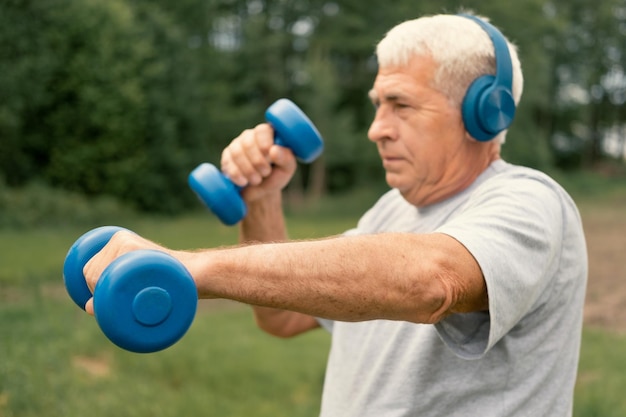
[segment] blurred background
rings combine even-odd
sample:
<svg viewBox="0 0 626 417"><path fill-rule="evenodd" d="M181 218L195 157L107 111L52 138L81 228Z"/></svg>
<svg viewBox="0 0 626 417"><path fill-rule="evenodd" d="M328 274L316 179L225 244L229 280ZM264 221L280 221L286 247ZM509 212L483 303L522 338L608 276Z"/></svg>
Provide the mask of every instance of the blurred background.
<svg viewBox="0 0 626 417"><path fill-rule="evenodd" d="M329 1L305 0L180 0L175 2L156 0L49 0L45 1L3 0L0 6L0 177L3 194L38 185L93 196L110 196L134 208L150 212L177 213L197 206L191 191L180 192L190 170L202 161L219 162L220 151L242 130L263 121L263 110L279 97L290 97L313 119L328 143L323 159L302 170L302 179L291 184L292 192L314 197L382 183L383 176L375 149L367 143L366 130L374 112L366 96L377 70L372 48L395 23L424 14L459 11L462 6L487 16L519 47L526 82L522 102L504 151L507 160L544 169L557 168L576 173L584 171L608 175L622 175L626 143L626 1L618 0L591 1L587 0L533 0L514 4L496 1L396 1L383 7L358 0ZM2 215L4 224L12 217Z"/></svg>
<svg viewBox="0 0 626 417"><path fill-rule="evenodd" d="M326 140L324 155L311 165L302 165L285 193L292 237L308 238L337 233L349 228L386 187L376 149L365 136L374 111L367 97L377 71L374 46L395 23L422 15L469 10L489 17L518 47L526 80L522 101L502 152L506 160L547 171L567 188L581 207L590 251L590 280L580 375L576 393L576 416L626 416L626 401L621 393L626 382L626 267L622 266L626 237L626 0L528 0L520 3L489 0L398 0L378 4L361 0L45 0L0 0L0 416L112 415L163 416L198 413L207 415L316 416L328 339L322 332L292 341L276 341L256 331L246 307L226 302L203 302L188 337L167 351L152 355L133 355L111 346L99 332L95 323L72 304L63 291L61 276L63 258L71 243L84 231L103 224L120 224L172 247L189 248L235 244L236 230L222 226L206 212L186 185L187 174L201 162L219 163L221 150L244 129L262 122L265 109L278 98L289 97L310 116Z"/></svg>

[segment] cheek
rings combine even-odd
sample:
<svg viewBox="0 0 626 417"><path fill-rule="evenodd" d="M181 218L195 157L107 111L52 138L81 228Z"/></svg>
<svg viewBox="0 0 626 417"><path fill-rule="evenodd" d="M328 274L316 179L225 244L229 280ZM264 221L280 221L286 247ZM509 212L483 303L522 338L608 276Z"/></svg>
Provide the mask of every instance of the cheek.
<svg viewBox="0 0 626 417"><path fill-rule="evenodd" d="M451 157L454 153L449 140L451 138L444 135L440 135L435 132L428 134L423 132L413 140L405 144L415 176L425 180L437 178L445 171Z"/></svg>
<svg viewBox="0 0 626 417"><path fill-rule="evenodd" d="M440 130L439 134L446 137L450 138L454 141L457 141L462 138L465 138L466 132L462 117L460 110L455 108L449 110L445 115L445 121L438 126L440 126Z"/></svg>
<svg viewBox="0 0 626 417"><path fill-rule="evenodd" d="M405 139L403 144L411 158L414 160L416 164L423 165L428 163L437 153L441 151L441 137L437 132L436 127L427 123L420 123L407 126L403 136Z"/></svg>

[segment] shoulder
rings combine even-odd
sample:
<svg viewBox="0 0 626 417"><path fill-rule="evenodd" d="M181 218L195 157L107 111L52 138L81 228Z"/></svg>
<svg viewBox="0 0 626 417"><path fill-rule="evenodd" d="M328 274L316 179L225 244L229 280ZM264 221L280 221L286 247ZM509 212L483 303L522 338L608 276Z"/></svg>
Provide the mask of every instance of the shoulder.
<svg viewBox="0 0 626 417"><path fill-rule="evenodd" d="M563 194L567 195L567 192L553 179L545 173L535 169L527 167L510 164L504 161L496 161L486 172L487 178L478 185L477 190L501 189L506 190L514 187L547 188L558 194Z"/></svg>
<svg viewBox="0 0 626 417"><path fill-rule="evenodd" d="M480 180L473 191L468 195L467 208L477 207L510 206L513 211L527 211L530 216L533 211L546 212L553 211L555 215L578 217L578 210L573 200L564 188L546 173L531 168L509 164L503 161L497 161L490 168L484 179Z"/></svg>

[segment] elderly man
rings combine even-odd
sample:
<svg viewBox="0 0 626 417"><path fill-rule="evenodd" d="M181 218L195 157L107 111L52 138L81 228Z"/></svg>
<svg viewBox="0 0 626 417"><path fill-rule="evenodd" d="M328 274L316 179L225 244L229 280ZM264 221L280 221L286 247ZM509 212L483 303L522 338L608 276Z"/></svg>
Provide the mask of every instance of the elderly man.
<svg viewBox="0 0 626 417"><path fill-rule="evenodd" d="M499 152L522 92L522 73L515 48L490 23L471 15L439 15L408 21L393 28L377 46L379 70L369 95L377 111L367 136L378 147L390 189L361 219L356 227L340 236L310 241L289 242L281 206L281 192L296 170L296 160L289 150L274 144L272 128L266 123L245 131L224 150L221 170L243 189L248 212L240 227L243 247L192 252L170 251L129 233L120 232L84 269L92 289L105 266L125 251L150 247L169 252L184 263L195 280L200 297L233 299L253 305L259 327L272 334L286 338L321 326L333 334L321 408L322 417L437 416L571 416L578 358L587 270L585 241L576 205L558 184L542 173L504 162Z"/></svg>

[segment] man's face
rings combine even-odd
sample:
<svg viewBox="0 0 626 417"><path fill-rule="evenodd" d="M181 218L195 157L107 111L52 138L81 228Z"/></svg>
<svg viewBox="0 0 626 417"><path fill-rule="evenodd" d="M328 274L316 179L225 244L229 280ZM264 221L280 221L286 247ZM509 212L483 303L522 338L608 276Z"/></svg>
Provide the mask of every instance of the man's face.
<svg viewBox="0 0 626 417"><path fill-rule="evenodd" d="M466 135L459 107L452 104L445 95L432 87L437 63L429 56L414 57L406 66L380 68L369 96L376 107L376 114L368 133L369 139L376 143L386 174L386 182L393 188L397 188L408 201L417 206L423 206L437 202L453 194L468 185L465 180L464 165L472 162L472 154L476 153L476 142L469 139Z"/></svg>

